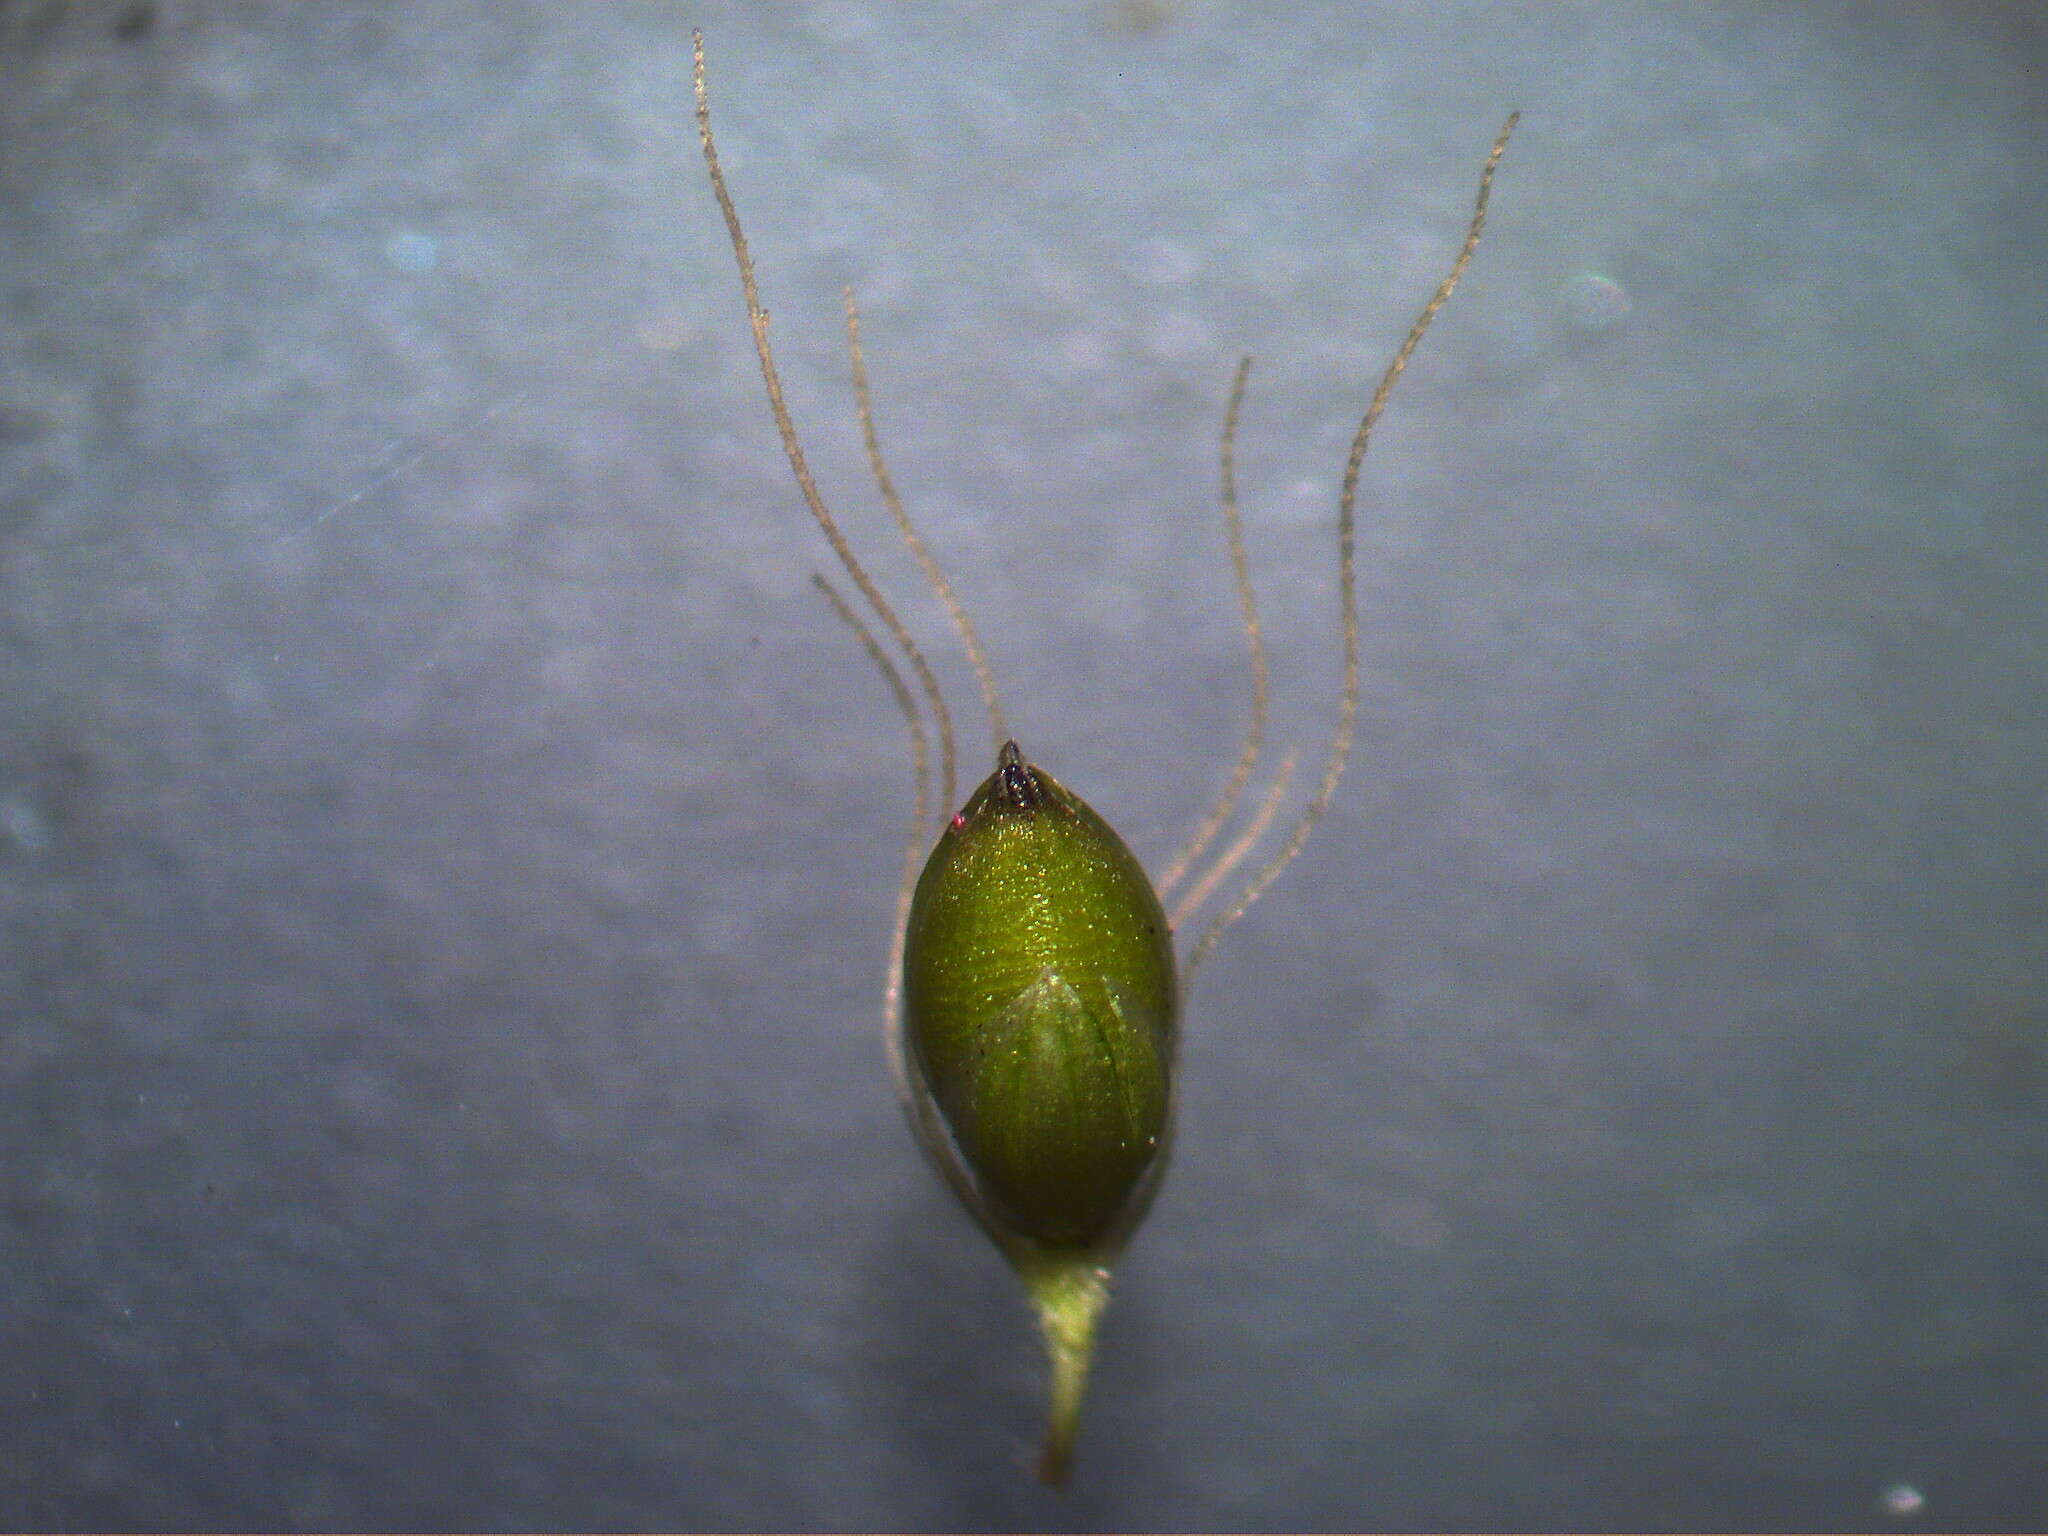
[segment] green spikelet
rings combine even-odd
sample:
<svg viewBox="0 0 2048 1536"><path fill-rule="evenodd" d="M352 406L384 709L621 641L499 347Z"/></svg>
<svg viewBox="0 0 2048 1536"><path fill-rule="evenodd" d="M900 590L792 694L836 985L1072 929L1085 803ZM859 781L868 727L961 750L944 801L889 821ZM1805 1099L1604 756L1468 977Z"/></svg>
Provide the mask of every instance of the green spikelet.
<svg viewBox="0 0 2048 1536"><path fill-rule="evenodd" d="M1147 876L1122 841L1086 803L1024 760L1013 741L941 838L915 888L903 960L906 1064L931 1149L969 1206L1017 1269L1038 1311L1053 1369L1053 1405L1042 1474L1058 1482L1070 1452L1097 1319L1108 1296L1108 1266L1150 1202L1170 1136L1178 996L1168 923Z"/></svg>

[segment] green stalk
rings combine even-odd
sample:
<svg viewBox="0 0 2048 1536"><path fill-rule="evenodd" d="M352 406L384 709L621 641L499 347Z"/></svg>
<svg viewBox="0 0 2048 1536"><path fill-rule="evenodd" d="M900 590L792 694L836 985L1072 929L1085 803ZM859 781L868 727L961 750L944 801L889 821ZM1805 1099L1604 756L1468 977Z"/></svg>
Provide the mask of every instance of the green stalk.
<svg viewBox="0 0 2048 1536"><path fill-rule="evenodd" d="M1085 1252L1063 1254L1042 1252L1016 1260L1018 1271L1037 1312L1048 1355L1050 1381L1047 1434L1037 1469L1041 1479L1052 1486L1062 1486L1068 1474L1099 1320L1109 1298L1110 1276L1100 1254Z"/></svg>

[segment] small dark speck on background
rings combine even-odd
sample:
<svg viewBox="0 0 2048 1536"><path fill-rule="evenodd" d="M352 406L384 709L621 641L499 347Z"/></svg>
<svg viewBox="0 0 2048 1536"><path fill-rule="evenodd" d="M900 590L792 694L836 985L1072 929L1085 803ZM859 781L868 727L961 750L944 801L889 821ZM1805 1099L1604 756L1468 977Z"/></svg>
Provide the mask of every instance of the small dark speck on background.
<svg viewBox="0 0 2048 1536"><path fill-rule="evenodd" d="M123 8L113 24L113 35L120 42L133 42L145 38L153 32L158 18L156 6L149 0L134 0L136 2Z"/></svg>

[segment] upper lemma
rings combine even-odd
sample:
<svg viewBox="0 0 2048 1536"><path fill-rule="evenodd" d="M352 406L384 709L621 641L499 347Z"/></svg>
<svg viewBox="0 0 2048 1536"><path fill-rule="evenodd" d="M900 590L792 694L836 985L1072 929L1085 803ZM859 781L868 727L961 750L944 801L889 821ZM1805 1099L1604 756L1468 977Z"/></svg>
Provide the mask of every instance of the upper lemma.
<svg viewBox="0 0 2048 1536"><path fill-rule="evenodd" d="M1170 934L1153 886L1125 844L1088 805L1007 747L996 771L978 788L938 842L914 894L905 949L905 1022L913 1058L993 1216L1008 1233L1049 1249L1086 1249L1112 1237L1132 1211L1167 1137L1178 996Z"/></svg>

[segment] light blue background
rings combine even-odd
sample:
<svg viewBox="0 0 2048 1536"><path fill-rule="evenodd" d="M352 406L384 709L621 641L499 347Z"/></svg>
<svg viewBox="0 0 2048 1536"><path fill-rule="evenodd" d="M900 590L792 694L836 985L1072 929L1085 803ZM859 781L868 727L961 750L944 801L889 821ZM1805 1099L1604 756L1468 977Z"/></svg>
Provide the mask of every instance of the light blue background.
<svg viewBox="0 0 2048 1536"><path fill-rule="evenodd" d="M161 0L156 11L11 0L0 16L0 1526L1871 1527L1904 1483L1943 1528L2047 1523L2048 517L2043 511L2048 134L2040 13L2016 7L236 5ZM1112 1310L1072 1491L1028 1481L1043 1384L1024 1313L999 1262L918 1162L888 1089L875 1023L907 780L900 728L879 681L806 583L827 558L778 457L688 110L688 27L709 34L717 124L826 493L943 662L977 771L987 756L966 674L864 484L838 327L840 285L858 284L896 473L989 639L1024 746L1161 863L1219 784L1244 718L1244 671L1214 501L1214 437L1234 357L1258 355L1240 466L1276 668L1275 742L1319 754L1335 699L1333 504L1344 448L1371 382L1457 243L1483 153L1509 107L1525 111L1478 262L1396 398L1367 466L1360 547L1365 693L1353 773L1314 844L1217 956L1187 1014L1180 1147ZM1590 325L1588 273L1619 283L1630 313Z"/></svg>

